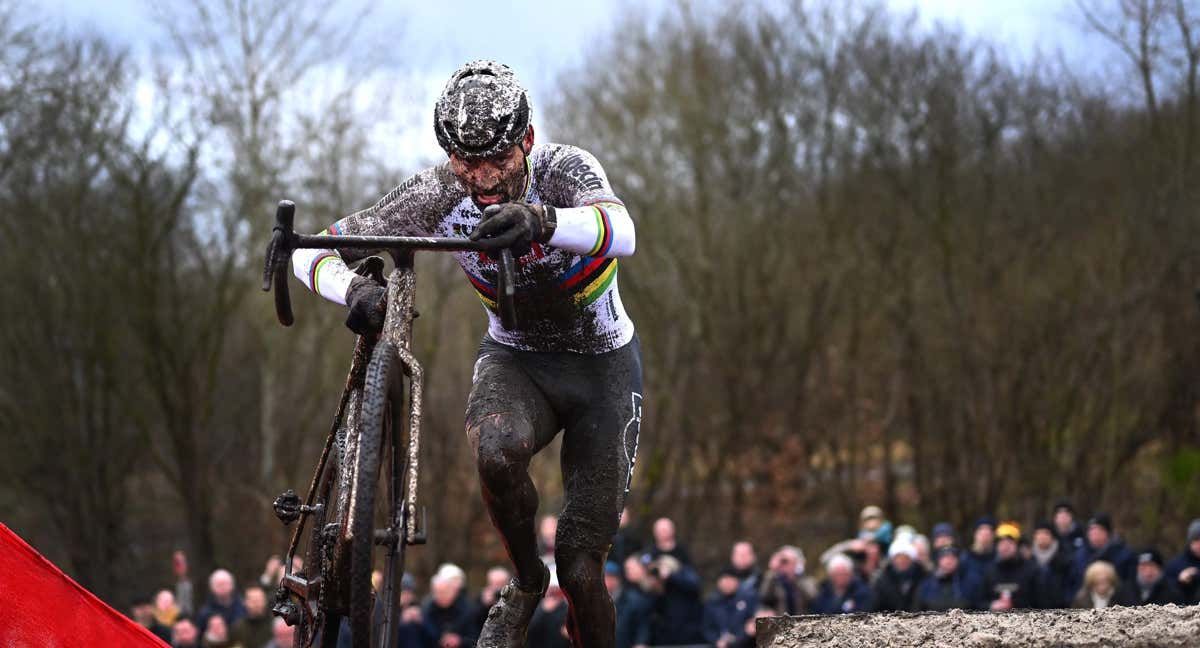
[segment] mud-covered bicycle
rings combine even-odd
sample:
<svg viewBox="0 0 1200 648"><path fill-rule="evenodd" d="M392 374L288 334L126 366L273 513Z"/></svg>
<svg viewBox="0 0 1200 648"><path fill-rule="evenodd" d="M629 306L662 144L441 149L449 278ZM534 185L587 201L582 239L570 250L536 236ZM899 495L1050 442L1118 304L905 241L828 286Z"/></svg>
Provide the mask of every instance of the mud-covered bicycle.
<svg viewBox="0 0 1200 648"><path fill-rule="evenodd" d="M319 637L322 648L336 647L343 617L348 620L354 648L391 648L397 642L398 603L406 546L425 543L424 515L419 526L416 512L423 372L411 351L415 293L414 253L419 250L499 252L497 267L498 308L504 327L514 329L517 325L514 303L514 263L511 251L487 240L477 242L458 238L298 235L293 230L295 204L280 201L264 268L263 291L275 290L275 307L280 323L288 327L294 322L287 282L288 266L293 250L304 248L386 250L396 266L387 278L386 317L379 337L359 337L355 345L349 375L309 489L303 500L289 488L272 504L277 517L287 525L298 521L283 563L285 571L276 591L274 613L295 628L296 646L310 648ZM355 271L383 283L383 259L369 256ZM383 552L382 584L376 592L371 581L378 546ZM305 540L303 571L294 573L292 560ZM408 377L407 439L404 435L405 398L403 378Z"/></svg>

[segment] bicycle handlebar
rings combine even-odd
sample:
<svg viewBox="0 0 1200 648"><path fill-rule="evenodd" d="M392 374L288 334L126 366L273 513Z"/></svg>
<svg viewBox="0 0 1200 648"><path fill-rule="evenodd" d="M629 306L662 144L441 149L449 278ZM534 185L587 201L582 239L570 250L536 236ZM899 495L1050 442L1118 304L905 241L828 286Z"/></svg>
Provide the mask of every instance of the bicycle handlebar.
<svg viewBox="0 0 1200 648"><path fill-rule="evenodd" d="M296 235L293 230L295 206L292 201L284 200L278 204L271 241L267 247L262 290L269 291L274 283L277 318L283 326L290 326L294 321L287 281L287 268L293 250L309 248L378 249L448 251L496 251L497 245L489 240L475 241L459 238L439 237L351 236L330 236ZM501 322L505 329L514 330L517 326L515 303L515 263L510 248L501 248L498 263L497 302Z"/></svg>

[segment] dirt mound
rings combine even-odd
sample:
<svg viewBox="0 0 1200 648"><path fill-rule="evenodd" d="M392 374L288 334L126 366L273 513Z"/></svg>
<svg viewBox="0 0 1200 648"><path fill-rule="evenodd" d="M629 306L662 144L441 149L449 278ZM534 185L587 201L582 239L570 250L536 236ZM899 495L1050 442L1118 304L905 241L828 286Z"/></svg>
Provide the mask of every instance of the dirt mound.
<svg viewBox="0 0 1200 648"><path fill-rule="evenodd" d="M759 647L794 648L809 646L835 647L910 647L943 646L985 648L1007 646L1036 647L1168 647L1200 646L1200 606L1167 606L1117 607L1100 610L1045 610L995 613L989 612L905 613L783 617L759 620Z"/></svg>

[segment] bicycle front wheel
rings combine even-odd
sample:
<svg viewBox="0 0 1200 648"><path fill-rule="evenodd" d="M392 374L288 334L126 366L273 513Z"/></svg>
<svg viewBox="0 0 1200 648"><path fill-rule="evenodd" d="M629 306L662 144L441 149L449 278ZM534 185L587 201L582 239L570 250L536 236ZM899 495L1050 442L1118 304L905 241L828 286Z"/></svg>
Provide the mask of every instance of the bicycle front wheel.
<svg viewBox="0 0 1200 648"><path fill-rule="evenodd" d="M392 342L382 339L376 346L367 370L363 391L358 450L353 469L351 500L351 570L350 625L354 648L383 648L392 644L396 634L395 621L397 611L406 537L401 509L404 496L403 469L405 465L400 440L403 428L403 379L400 359ZM378 555L383 555L385 582L378 593L372 585L372 573ZM376 553L376 545L384 550Z"/></svg>

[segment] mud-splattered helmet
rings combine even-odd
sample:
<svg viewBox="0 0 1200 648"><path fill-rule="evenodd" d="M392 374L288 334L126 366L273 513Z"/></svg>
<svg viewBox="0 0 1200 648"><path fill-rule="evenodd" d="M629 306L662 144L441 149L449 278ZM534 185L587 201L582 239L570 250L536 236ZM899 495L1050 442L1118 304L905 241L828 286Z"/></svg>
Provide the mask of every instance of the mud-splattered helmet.
<svg viewBox="0 0 1200 648"><path fill-rule="evenodd" d="M466 158L491 157L519 143L525 135L531 119L531 107L527 91L520 84L510 67L493 61L477 60L466 64L453 74L443 90L435 108L434 123L436 136L440 145L447 153Z"/></svg>

